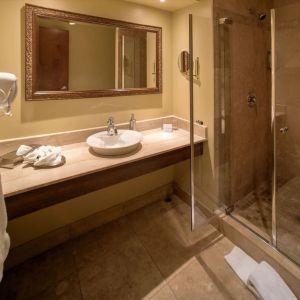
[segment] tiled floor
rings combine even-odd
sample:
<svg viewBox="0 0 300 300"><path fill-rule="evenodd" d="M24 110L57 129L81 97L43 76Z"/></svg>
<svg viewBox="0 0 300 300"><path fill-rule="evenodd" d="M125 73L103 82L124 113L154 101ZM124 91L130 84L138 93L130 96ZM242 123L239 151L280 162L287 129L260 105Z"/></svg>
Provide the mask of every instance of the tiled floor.
<svg viewBox="0 0 300 300"><path fill-rule="evenodd" d="M255 299L233 272L224 260L224 256L233 248L233 244L210 225L204 225L198 230L192 234L189 229L189 206L174 196L172 203L158 202L150 205L114 222L105 225L92 232L41 255L6 273L4 281L0 284L0 299L140 299Z"/></svg>
<svg viewBox="0 0 300 300"><path fill-rule="evenodd" d="M296 176L278 189L277 198L277 245L279 249L288 255L292 259L300 265L300 176Z"/></svg>
<svg viewBox="0 0 300 300"><path fill-rule="evenodd" d="M265 236L270 238L272 233L272 205L271 192L266 189L262 187L263 188L253 191L240 200L235 204L234 212L236 216L240 216L255 226L265 234Z"/></svg>
<svg viewBox="0 0 300 300"><path fill-rule="evenodd" d="M296 176L291 178L283 184L277 187L276 201L277 207L277 245L279 249L297 263L300 264L300 176ZM263 236L270 240L272 232L272 206L271 193L264 189L260 189L260 190L252 192L235 204L234 215L238 218L242 217L242 220L252 227L253 224L256 228L254 230L259 232Z"/></svg>

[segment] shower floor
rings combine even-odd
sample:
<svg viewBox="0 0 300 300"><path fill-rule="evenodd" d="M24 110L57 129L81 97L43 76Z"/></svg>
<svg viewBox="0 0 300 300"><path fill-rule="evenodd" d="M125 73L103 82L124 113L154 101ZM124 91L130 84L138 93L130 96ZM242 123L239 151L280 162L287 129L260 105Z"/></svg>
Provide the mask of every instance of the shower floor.
<svg viewBox="0 0 300 300"><path fill-rule="evenodd" d="M284 253L297 263L300 264L300 176L296 176L282 185L277 189L277 247ZM265 189L261 189L250 193L235 204L234 216L243 222L266 239L270 241L272 232L272 206L271 193Z"/></svg>
<svg viewBox="0 0 300 300"><path fill-rule="evenodd" d="M184 202L175 196L170 203L160 201L152 204L111 223L104 225L89 233L40 255L5 273L4 281L0 285L0 299L131 299L256 299L234 273L224 259L224 255L230 252L234 245L210 224L203 225L191 234L189 221L190 207ZM204 216L201 214L196 216L198 220L202 218L202 224Z"/></svg>
<svg viewBox="0 0 300 300"><path fill-rule="evenodd" d="M234 216L246 223L249 227L253 229L266 239L269 240L271 236L272 232L272 204L271 193L265 188L263 187L251 192L243 198L235 203L234 210Z"/></svg>

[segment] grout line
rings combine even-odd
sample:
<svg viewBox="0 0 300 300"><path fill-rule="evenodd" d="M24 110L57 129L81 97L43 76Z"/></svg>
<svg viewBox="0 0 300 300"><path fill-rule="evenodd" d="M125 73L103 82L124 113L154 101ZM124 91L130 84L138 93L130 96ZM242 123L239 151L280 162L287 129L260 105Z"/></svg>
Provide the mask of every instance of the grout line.
<svg viewBox="0 0 300 300"><path fill-rule="evenodd" d="M135 230L128 220L128 215L125 216L126 220L127 225L128 223L129 230L130 230L146 252L148 256L149 256L155 267L157 269L161 276L163 280L163 281L170 290L173 295L175 299L178 299L171 287L169 285L164 275L156 262L149 249L145 246L143 242L140 238L138 233ZM149 299L151 299L156 295L154 295ZM162 200L158 200L157 202L161 201ZM162 288L158 290L160 291L163 287ZM177 205L178 204L174 205L177 206Z"/></svg>
<svg viewBox="0 0 300 300"><path fill-rule="evenodd" d="M82 289L81 281L79 277L79 268L76 262L76 258L73 250L74 250L72 245L72 250L71 252L72 258L76 272L76 276L78 281L79 288L80 290L81 300L84 300ZM65 242L67 243L71 241L72 244L73 242L73 240L72 240Z"/></svg>

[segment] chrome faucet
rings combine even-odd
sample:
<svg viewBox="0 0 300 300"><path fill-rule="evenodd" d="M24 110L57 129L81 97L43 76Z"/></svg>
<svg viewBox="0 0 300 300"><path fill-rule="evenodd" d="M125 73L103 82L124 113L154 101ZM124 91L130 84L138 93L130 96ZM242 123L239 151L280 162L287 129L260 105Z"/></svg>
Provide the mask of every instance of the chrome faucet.
<svg viewBox="0 0 300 300"><path fill-rule="evenodd" d="M109 117L108 121L107 122L107 134L110 136L117 135L118 133L118 131L114 123L113 117Z"/></svg>

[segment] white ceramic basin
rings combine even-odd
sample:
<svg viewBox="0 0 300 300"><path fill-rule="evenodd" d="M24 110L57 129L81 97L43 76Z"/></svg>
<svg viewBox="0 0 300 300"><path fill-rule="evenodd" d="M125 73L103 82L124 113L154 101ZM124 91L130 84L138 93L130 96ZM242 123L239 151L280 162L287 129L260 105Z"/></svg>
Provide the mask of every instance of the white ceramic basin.
<svg viewBox="0 0 300 300"><path fill-rule="evenodd" d="M117 135L109 136L106 131L99 132L88 137L86 142L95 152L101 155L120 155L124 154L129 153L137 149L142 140L142 134L136 131L130 130L123 130L119 129Z"/></svg>

